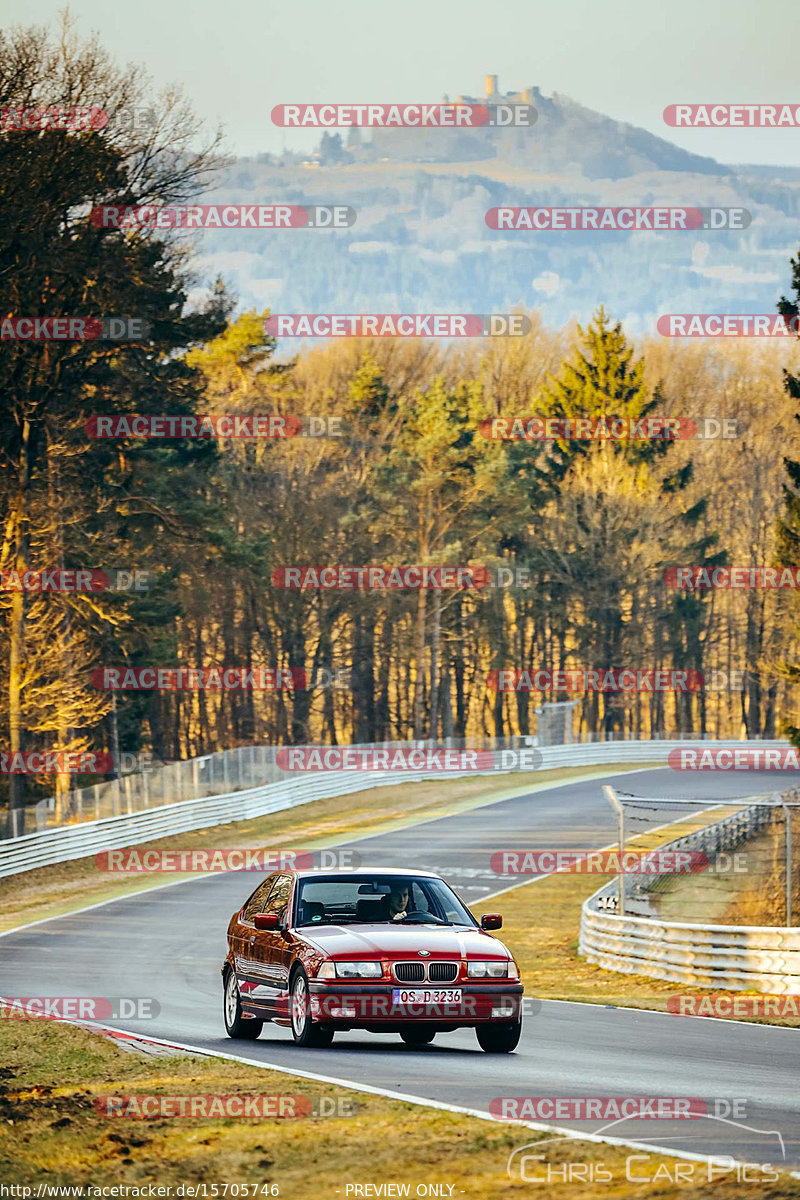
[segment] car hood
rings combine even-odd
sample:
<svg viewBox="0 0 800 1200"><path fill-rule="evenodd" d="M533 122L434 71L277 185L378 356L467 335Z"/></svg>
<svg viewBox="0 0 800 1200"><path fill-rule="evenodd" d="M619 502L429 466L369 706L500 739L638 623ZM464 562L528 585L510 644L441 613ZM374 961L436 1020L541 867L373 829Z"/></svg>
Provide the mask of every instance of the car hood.
<svg viewBox="0 0 800 1200"><path fill-rule="evenodd" d="M496 939L475 928L421 925L404 925L377 924L306 926L296 931L296 935L304 939L324 954L335 958L386 957L394 959L409 956L416 957L419 950L428 950L431 959L440 958L468 957L506 959L510 956L504 945Z"/></svg>

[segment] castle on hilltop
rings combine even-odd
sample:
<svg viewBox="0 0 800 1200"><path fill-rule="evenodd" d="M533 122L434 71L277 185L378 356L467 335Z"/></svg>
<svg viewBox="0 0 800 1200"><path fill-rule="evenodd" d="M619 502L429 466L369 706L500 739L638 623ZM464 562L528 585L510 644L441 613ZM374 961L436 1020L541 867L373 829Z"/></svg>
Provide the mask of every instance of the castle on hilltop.
<svg viewBox="0 0 800 1200"><path fill-rule="evenodd" d="M485 95L481 97L475 97L464 95L459 95L456 102L461 104L504 103L519 103L536 106L536 104L542 102L543 98L539 88L534 84L520 92L500 93L498 86L498 76L494 74L487 74L485 78ZM448 97L444 96L444 102L449 103Z"/></svg>
<svg viewBox="0 0 800 1200"><path fill-rule="evenodd" d="M364 130L354 126L348 129L345 141L341 134L324 133L319 148L302 166L327 166L358 162L400 161L425 163L455 161L474 161L494 157L500 146L519 141L520 147L527 150L530 130L479 128L371 128ZM535 107L538 113L556 108L553 100L544 96L535 84L517 92L500 93L496 73L485 76L485 96L459 95L454 102L445 94L441 102L479 105L522 104Z"/></svg>

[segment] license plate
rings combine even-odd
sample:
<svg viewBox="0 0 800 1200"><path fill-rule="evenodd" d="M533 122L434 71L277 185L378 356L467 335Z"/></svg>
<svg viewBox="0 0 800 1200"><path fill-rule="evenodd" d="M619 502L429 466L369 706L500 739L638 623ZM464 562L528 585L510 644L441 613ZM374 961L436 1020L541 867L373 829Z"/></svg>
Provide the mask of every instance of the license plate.
<svg viewBox="0 0 800 1200"><path fill-rule="evenodd" d="M461 988L453 989L400 989L394 988L392 995L394 1004L447 1004L460 1003L462 998L462 992Z"/></svg>

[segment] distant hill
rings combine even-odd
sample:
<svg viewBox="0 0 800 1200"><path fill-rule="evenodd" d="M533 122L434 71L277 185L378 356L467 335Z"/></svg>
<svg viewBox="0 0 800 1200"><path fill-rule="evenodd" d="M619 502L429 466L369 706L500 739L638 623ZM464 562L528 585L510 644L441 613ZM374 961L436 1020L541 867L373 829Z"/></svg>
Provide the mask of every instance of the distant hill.
<svg viewBox="0 0 800 1200"><path fill-rule="evenodd" d="M391 161L462 162L495 159L541 171L578 173L589 179L617 179L653 170L723 175L728 170L711 158L690 153L638 127L616 121L583 106L564 95L544 96L536 85L522 92L484 97L458 97L462 100L483 103L530 101L539 116L533 127L515 129L427 130L399 129L371 130L371 147L361 144L344 151L354 161L385 156Z"/></svg>
<svg viewBox="0 0 800 1200"><path fill-rule="evenodd" d="M324 135L315 156L288 153L236 160L207 202L248 203L344 203L357 210L356 225L341 231L214 230L201 235L199 269L207 280L220 272L238 293L242 307L271 306L275 312L502 312L517 304L541 309L547 323L561 324L574 315L584 320L601 301L633 331L653 331L662 312L770 312L789 284L789 259L800 243L800 170L753 165L733 167L684 151L638 127L618 122L559 95L545 97L534 87L494 98L534 103L540 117L530 130L346 130ZM486 209L501 204L524 205L685 205L747 208L754 220L745 231L645 232L499 232L486 228Z"/></svg>

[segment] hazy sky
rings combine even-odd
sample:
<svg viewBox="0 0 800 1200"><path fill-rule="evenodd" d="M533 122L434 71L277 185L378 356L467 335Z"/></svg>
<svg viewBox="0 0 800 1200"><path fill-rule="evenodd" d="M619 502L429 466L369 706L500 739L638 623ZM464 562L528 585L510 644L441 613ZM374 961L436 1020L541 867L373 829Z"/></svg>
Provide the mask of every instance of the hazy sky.
<svg viewBox="0 0 800 1200"><path fill-rule="evenodd" d="M320 134L283 131L272 126L269 113L275 103L435 101L445 94L482 94L485 74L499 74L501 90L515 90L537 83L547 95L556 90L615 118L639 125L688 149L732 163L748 161L800 166L800 130L673 130L662 124L663 107L674 102L800 103L796 50L800 40L799 0L643 0L403 0L391 5L384 0L227 0L137 0L133 5L97 0L72 0L70 8L82 33L97 30L110 51L121 60L145 63L157 85L181 82L198 113L212 125L222 121L231 153L246 154L290 148L309 149ZM52 23L64 0L26 0L26 5L0 0L1 23Z"/></svg>

